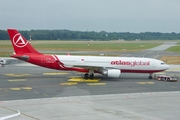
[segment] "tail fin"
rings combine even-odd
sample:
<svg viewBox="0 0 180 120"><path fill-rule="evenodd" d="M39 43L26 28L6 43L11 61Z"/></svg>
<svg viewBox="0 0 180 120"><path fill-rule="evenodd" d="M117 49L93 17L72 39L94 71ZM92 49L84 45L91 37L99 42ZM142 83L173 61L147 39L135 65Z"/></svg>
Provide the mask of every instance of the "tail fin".
<svg viewBox="0 0 180 120"><path fill-rule="evenodd" d="M8 33L14 49L15 54L22 54L27 53L42 54L40 53L34 49L28 41L15 29L8 29Z"/></svg>

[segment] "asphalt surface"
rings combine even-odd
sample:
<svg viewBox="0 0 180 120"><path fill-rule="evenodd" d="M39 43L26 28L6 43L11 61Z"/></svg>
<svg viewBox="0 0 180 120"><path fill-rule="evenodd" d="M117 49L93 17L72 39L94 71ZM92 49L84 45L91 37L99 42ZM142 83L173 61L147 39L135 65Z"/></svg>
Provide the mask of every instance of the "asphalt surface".
<svg viewBox="0 0 180 120"><path fill-rule="evenodd" d="M97 74L93 80L87 80L83 79L83 73L72 72L62 71L58 71L30 65L28 64L20 64L16 65L8 65L4 67L0 67L0 101L10 100L27 99L41 98L64 97L72 96L95 95L115 94L132 93L150 92L171 91L180 91L180 82L166 82L148 79L148 74L143 74L123 73L119 79L110 78L103 76ZM176 75L179 76L180 70L179 72L176 67L175 71L169 71L161 73L162 74Z"/></svg>

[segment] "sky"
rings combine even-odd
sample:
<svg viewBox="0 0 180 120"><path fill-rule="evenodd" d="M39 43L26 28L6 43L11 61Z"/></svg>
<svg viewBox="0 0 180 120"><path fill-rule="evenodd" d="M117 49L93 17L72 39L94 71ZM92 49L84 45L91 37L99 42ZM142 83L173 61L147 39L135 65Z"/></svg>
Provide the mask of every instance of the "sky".
<svg viewBox="0 0 180 120"><path fill-rule="evenodd" d="M48 29L52 30L57 29L64 29L78 31L94 31L98 32L102 31L111 32L132 32L136 33L143 32L158 32L169 33L173 32L180 33L180 0L0 0L0 29L5 30L8 28L15 28L19 30L28 30L35 29L33 30L42 29Z"/></svg>

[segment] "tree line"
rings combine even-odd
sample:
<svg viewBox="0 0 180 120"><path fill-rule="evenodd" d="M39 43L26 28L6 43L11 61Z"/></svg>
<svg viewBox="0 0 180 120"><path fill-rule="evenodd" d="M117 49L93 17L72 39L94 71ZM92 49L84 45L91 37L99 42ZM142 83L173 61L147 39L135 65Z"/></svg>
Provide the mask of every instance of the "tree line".
<svg viewBox="0 0 180 120"><path fill-rule="evenodd" d="M29 30L31 31L25 30L21 30L19 31L26 39L30 39L30 35L32 40L180 40L180 33L176 33L174 32L170 33L152 32L131 33L129 32L109 32L103 31L99 32L91 31L80 31L62 30ZM0 40L9 40L9 37L6 30L0 30Z"/></svg>

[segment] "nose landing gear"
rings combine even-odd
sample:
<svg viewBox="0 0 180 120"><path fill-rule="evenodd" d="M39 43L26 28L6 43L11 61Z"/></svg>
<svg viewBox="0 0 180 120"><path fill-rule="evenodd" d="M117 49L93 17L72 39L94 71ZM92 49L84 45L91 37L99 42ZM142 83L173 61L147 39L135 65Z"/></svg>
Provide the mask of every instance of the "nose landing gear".
<svg viewBox="0 0 180 120"><path fill-rule="evenodd" d="M152 75L154 73L150 73L150 76L149 74L148 79L152 79L153 78Z"/></svg>

